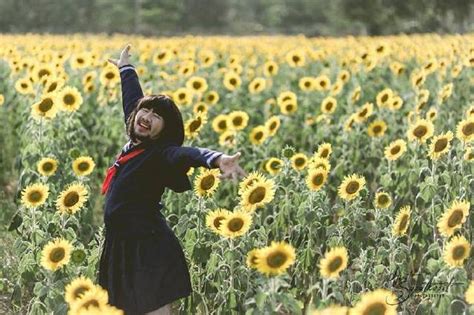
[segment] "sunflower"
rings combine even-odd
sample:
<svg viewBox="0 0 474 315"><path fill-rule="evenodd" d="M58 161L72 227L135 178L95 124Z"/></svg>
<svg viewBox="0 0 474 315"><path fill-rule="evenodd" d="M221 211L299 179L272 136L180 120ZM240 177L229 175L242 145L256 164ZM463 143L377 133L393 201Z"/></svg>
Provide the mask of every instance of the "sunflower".
<svg viewBox="0 0 474 315"><path fill-rule="evenodd" d="M345 176L345 177L343 181L338 188L338 194L341 198L346 200L348 201L353 199L357 197L360 191L364 186L366 181L365 182L365 177L354 174L353 174L349 176Z"/></svg>
<svg viewBox="0 0 474 315"><path fill-rule="evenodd" d="M382 120L374 120L368 127L368 135L371 137L382 137L387 129L387 127L386 123Z"/></svg>
<svg viewBox="0 0 474 315"><path fill-rule="evenodd" d="M65 288L65 299L68 304L71 305L77 301L84 293L94 288L95 286L91 279L81 276L76 278L68 284Z"/></svg>
<svg viewBox="0 0 474 315"><path fill-rule="evenodd" d="M442 155L444 155L448 152L450 147L450 143L453 137L453 132L449 131L444 134L443 134L433 137L432 141L429 148L429 155L431 159L435 160L439 159Z"/></svg>
<svg viewBox="0 0 474 315"><path fill-rule="evenodd" d="M262 125L258 126L257 126L252 129L249 135L249 139L252 144L257 145L261 145L266 140L269 135L266 127Z"/></svg>
<svg viewBox="0 0 474 315"><path fill-rule="evenodd" d="M330 95L333 96L339 95L342 91L344 87L344 82L338 79L332 86L331 88Z"/></svg>
<svg viewBox="0 0 474 315"><path fill-rule="evenodd" d="M31 72L34 82L41 82L43 78L46 82L46 77L53 76L55 72L53 67L52 65L41 63L43 64L36 64L33 68Z"/></svg>
<svg viewBox="0 0 474 315"><path fill-rule="evenodd" d="M353 103L357 102L360 98L361 94L361 88L362 87L358 86L356 88L355 87L351 93L351 96L350 96L352 103Z"/></svg>
<svg viewBox="0 0 474 315"><path fill-rule="evenodd" d="M390 70L391 70L393 74L397 75L401 75L405 70L405 66L402 64L398 62L392 62L390 65Z"/></svg>
<svg viewBox="0 0 474 315"><path fill-rule="evenodd" d="M221 232L220 228L224 219L229 215L232 213L228 210L223 208L219 208L210 212L206 215L206 226L210 228L213 232L220 234Z"/></svg>
<svg viewBox="0 0 474 315"><path fill-rule="evenodd" d="M399 96L395 96L390 99L388 104L388 108L393 111L398 110L402 107L404 102L402 98Z"/></svg>
<svg viewBox="0 0 474 315"><path fill-rule="evenodd" d="M425 118L432 121L435 120L437 118L438 112L435 108L432 108L428 110L425 117L427 117Z"/></svg>
<svg viewBox="0 0 474 315"><path fill-rule="evenodd" d="M349 80L351 75L350 72L344 69L340 71L338 75L338 79L345 83L347 83Z"/></svg>
<svg viewBox="0 0 474 315"><path fill-rule="evenodd" d="M471 105L469 109L467 109L465 113L466 117L473 117L474 115L474 105Z"/></svg>
<svg viewBox="0 0 474 315"><path fill-rule="evenodd" d="M314 77L311 77L305 76L299 79L298 85L301 90L306 92L311 91L315 89L315 82Z"/></svg>
<svg viewBox="0 0 474 315"><path fill-rule="evenodd" d="M237 134L237 132L233 130L228 130L219 135L219 144L222 146L230 148L234 148L235 147L237 143L237 138L236 140Z"/></svg>
<svg viewBox="0 0 474 315"><path fill-rule="evenodd" d="M297 96L294 92L290 91L284 91L280 93L277 98L277 105L281 107L284 103L288 101L292 101L293 103L297 103Z"/></svg>
<svg viewBox="0 0 474 315"><path fill-rule="evenodd" d="M59 92L58 96L59 102L61 108L66 111L73 112L77 110L81 105L83 101L82 97L79 91L75 87L71 87L67 86Z"/></svg>
<svg viewBox="0 0 474 315"><path fill-rule="evenodd" d="M465 161L473 161L474 159L474 152L473 148L469 147L466 146L464 155L463 157Z"/></svg>
<svg viewBox="0 0 474 315"><path fill-rule="evenodd" d="M207 122L207 115L203 113L198 113L192 118L186 121L184 125L185 133L185 135L188 139L197 137L197 136L202 128Z"/></svg>
<svg viewBox="0 0 474 315"><path fill-rule="evenodd" d="M172 97L175 101L177 105L191 105L193 97L192 94L191 90L185 87L181 87L174 91Z"/></svg>
<svg viewBox="0 0 474 315"><path fill-rule="evenodd" d="M261 249L255 248L253 249L247 253L246 261L246 265L250 268L255 269L257 268L257 263L259 254Z"/></svg>
<svg viewBox="0 0 474 315"><path fill-rule="evenodd" d="M61 192L56 202L56 209L62 213L68 213L73 214L77 212L84 204L88 199L88 190L83 184L79 183L74 183L69 185L66 189Z"/></svg>
<svg viewBox="0 0 474 315"><path fill-rule="evenodd" d="M194 190L197 195L201 197L209 197L213 195L217 188L220 182L220 178L219 178L221 174L219 169L201 169L200 174L195 178L194 182L194 186L195 186Z"/></svg>
<svg viewBox="0 0 474 315"><path fill-rule="evenodd" d="M68 240L58 238L51 241L44 246L41 253L41 264L43 268L53 271L55 271L65 265L68 264L73 248L72 244Z"/></svg>
<svg viewBox="0 0 474 315"><path fill-rule="evenodd" d="M347 268L348 260L348 254L347 250L344 246L335 247L330 249L324 256L321 260L319 264L320 273L323 278L338 278L341 271Z"/></svg>
<svg viewBox="0 0 474 315"><path fill-rule="evenodd" d="M402 139L397 139L389 144L389 145L385 147L384 154L386 158L390 161L392 161L396 160L402 156L406 151L407 150L407 146L406 142Z"/></svg>
<svg viewBox="0 0 474 315"><path fill-rule="evenodd" d="M243 210L252 212L270 202L273 200L275 192L275 185L273 181L269 179L265 180L257 181L249 185L242 193L241 199L240 203Z"/></svg>
<svg viewBox="0 0 474 315"><path fill-rule="evenodd" d="M120 75L118 70L117 67L113 66L107 66L101 71L99 79L101 84L104 86L109 87L113 87L117 85L120 81Z"/></svg>
<svg viewBox="0 0 474 315"><path fill-rule="evenodd" d="M332 152L332 145L329 143L325 142L318 146L318 149L314 156L317 157L319 157L325 159L329 159L330 156Z"/></svg>
<svg viewBox="0 0 474 315"><path fill-rule="evenodd" d="M464 142L469 142L474 140L474 116L470 116L465 119L461 121L457 124L456 133L457 138Z"/></svg>
<svg viewBox="0 0 474 315"><path fill-rule="evenodd" d="M199 93L197 94L203 93L208 89L208 85L206 79L202 77L197 76L193 76L189 78L186 83L186 87L191 90L195 93Z"/></svg>
<svg viewBox="0 0 474 315"><path fill-rule="evenodd" d="M164 48L160 50L152 56L152 62L156 65L164 65L168 63L172 60L173 57L173 53L170 49Z"/></svg>
<svg viewBox="0 0 474 315"><path fill-rule="evenodd" d="M266 77L274 76L278 73L279 69L279 68L278 64L274 61L271 60L266 62L265 63L263 66L263 72Z"/></svg>
<svg viewBox="0 0 474 315"><path fill-rule="evenodd" d="M5 100L4 95L2 94L0 94L0 106L2 106L4 104Z"/></svg>
<svg viewBox="0 0 474 315"><path fill-rule="evenodd" d="M467 303L471 305L473 305L474 303L474 280L471 280L471 281L466 291L464 296Z"/></svg>
<svg viewBox="0 0 474 315"><path fill-rule="evenodd" d="M266 171L270 173L271 175L275 175L279 173L282 169L284 164L282 160L274 157L270 157L266 162L264 167Z"/></svg>
<svg viewBox="0 0 474 315"><path fill-rule="evenodd" d="M374 206L378 209L385 209L389 207L392 203L392 199L390 195L388 193L381 191L382 192L377 192L374 199Z"/></svg>
<svg viewBox="0 0 474 315"><path fill-rule="evenodd" d="M395 236L401 236L406 234L409 225L411 213L410 206L406 206L401 208L393 224L392 229L392 234Z"/></svg>
<svg viewBox="0 0 474 315"><path fill-rule="evenodd" d="M261 77L256 77L258 78L255 78L250 82L248 86L248 90L250 94L258 94L265 90L265 89L267 85L265 79Z"/></svg>
<svg viewBox="0 0 474 315"><path fill-rule="evenodd" d="M80 312L87 311L91 310L100 311L107 306L108 300L108 292L100 287L96 285L91 289L82 294L80 298L75 302L71 306L71 310L70 310L72 314L80 314Z"/></svg>
<svg viewBox="0 0 474 315"><path fill-rule="evenodd" d="M264 124L267 129L269 136L271 136L275 135L279 128L281 124L281 121L279 117L277 116L271 116Z"/></svg>
<svg viewBox="0 0 474 315"><path fill-rule="evenodd" d="M318 152L317 151L310 161L308 167L309 169L313 169L322 168L328 173L330 172L331 166L328 159L320 157Z"/></svg>
<svg viewBox="0 0 474 315"><path fill-rule="evenodd" d="M40 183L34 183L36 184L29 185L22 191L22 195L21 200L23 205L29 208L32 208L40 206L45 203L47 198L49 194L49 188L47 185Z"/></svg>
<svg viewBox="0 0 474 315"><path fill-rule="evenodd" d="M272 241L271 245L260 249L258 254L256 258L256 267L258 271L267 275L278 275L284 273L288 267L290 267L295 261L296 256L294 247L289 244L285 242L278 242Z"/></svg>
<svg viewBox="0 0 474 315"><path fill-rule="evenodd" d="M467 239L463 236L454 236L447 244L445 248L443 256L445 263L449 265L452 268L458 267L462 267L464 263L465 259L469 258L470 250L470 244Z"/></svg>
<svg viewBox="0 0 474 315"><path fill-rule="evenodd" d="M69 63L70 63L72 69L83 69L89 66L91 61L90 54L83 52L84 53L80 53L76 54L69 59Z"/></svg>
<svg viewBox="0 0 474 315"><path fill-rule="evenodd" d="M57 92L64 87L65 83L65 81L63 78L55 76L49 76L46 81L44 85L43 92L45 94L50 93Z"/></svg>
<svg viewBox="0 0 474 315"><path fill-rule="evenodd" d="M461 201L455 200L452 204L450 208L447 209L439 220L437 226L440 234L446 237L452 236L457 229L461 228L462 224L465 223L467 217L469 213L470 203L467 201Z"/></svg>
<svg viewBox="0 0 474 315"><path fill-rule="evenodd" d="M360 301L351 310L351 315L365 315L369 314L378 315L397 315L397 306L398 304L396 295L392 292L388 290L384 289L376 289L376 290L368 292L362 294Z"/></svg>
<svg viewBox="0 0 474 315"><path fill-rule="evenodd" d="M356 121L356 114L352 114L346 119L343 125L343 130L347 132L351 131L353 126Z"/></svg>
<svg viewBox="0 0 474 315"><path fill-rule="evenodd" d="M90 156L81 156L77 158L72 162L72 166L74 173L78 176L86 176L90 174L91 174L95 167L95 164L93 160Z"/></svg>
<svg viewBox="0 0 474 315"><path fill-rule="evenodd" d="M298 171L303 170L306 166L308 162L308 157L303 153L295 153L290 159L292 168Z"/></svg>
<svg viewBox="0 0 474 315"><path fill-rule="evenodd" d="M82 83L84 86L88 84L92 83L97 76L97 72L95 71L88 71L82 78Z"/></svg>
<svg viewBox="0 0 474 315"><path fill-rule="evenodd" d="M240 211L231 212L221 221L220 230L223 236L230 238L233 238L244 235L249 229L252 222L252 214L244 210L238 210Z"/></svg>
<svg viewBox="0 0 474 315"><path fill-rule="evenodd" d="M229 129L231 125L231 122L229 121L229 117L228 115L220 114L214 118L212 122L212 127L215 132L220 133L221 133Z"/></svg>
<svg viewBox="0 0 474 315"><path fill-rule="evenodd" d="M326 114L333 114L336 109L337 105L337 101L334 97L330 96L327 96L322 102L320 106L321 107L321 111Z"/></svg>
<svg viewBox="0 0 474 315"><path fill-rule="evenodd" d="M424 119L418 119L415 123L411 125L407 133L408 138L411 142L412 141L416 140L421 143L427 142L425 141L432 136L434 132L434 127L432 122L428 120Z"/></svg>
<svg viewBox="0 0 474 315"><path fill-rule="evenodd" d="M235 130L240 130L244 129L247 125L249 120L249 116L247 112L243 111L234 111L228 114L228 115L230 123L231 123L230 128L231 128Z"/></svg>
<svg viewBox="0 0 474 315"><path fill-rule="evenodd" d="M57 94L52 93L48 93L41 96L41 100L32 105L31 109L31 113L34 118L38 120L43 118L48 119L53 119L56 115L59 109L58 102Z"/></svg>
<svg viewBox="0 0 474 315"><path fill-rule="evenodd" d="M394 92L389 88L386 88L378 93L376 97L376 102L377 106L381 107L385 107L388 106L390 99L394 96Z"/></svg>
<svg viewBox="0 0 474 315"><path fill-rule="evenodd" d="M215 91L208 91L204 96L204 98L205 102L209 105L215 105L219 100L219 94Z"/></svg>
<svg viewBox="0 0 474 315"><path fill-rule="evenodd" d="M318 168L313 168L308 171L308 174L306 178L306 184L309 189L313 191L319 191L326 181L328 176L328 172L322 168L320 167Z"/></svg>
<svg viewBox="0 0 474 315"><path fill-rule="evenodd" d="M422 71L413 71L411 75L411 83L414 89L418 89L424 84L426 77L425 73Z"/></svg>
<svg viewBox="0 0 474 315"><path fill-rule="evenodd" d="M360 109L356 112L355 117L355 121L359 123L361 123L368 119L367 118L373 114L373 104L368 102L367 102L363 105L362 105Z"/></svg>
<svg viewBox="0 0 474 315"><path fill-rule="evenodd" d="M208 106L205 102L199 101L193 107L193 113L197 114L200 113L207 114L208 112Z"/></svg>
<svg viewBox="0 0 474 315"><path fill-rule="evenodd" d="M28 78L20 78L22 79L18 79L15 83L15 88L18 93L25 95L34 93L34 91L32 83Z"/></svg>
<svg viewBox="0 0 474 315"><path fill-rule="evenodd" d="M290 66L291 67L301 67L305 65L305 58L304 54L302 50L293 50L291 51L290 51L286 54L285 59Z"/></svg>
<svg viewBox="0 0 474 315"><path fill-rule="evenodd" d="M226 72L223 79L223 83L226 89L230 91L233 91L237 89L241 84L241 82L242 82L240 77L236 72L232 71L227 71L229 72Z"/></svg>
<svg viewBox="0 0 474 315"><path fill-rule="evenodd" d="M349 314L349 308L345 306L342 306L334 304L323 309L313 310L311 311L310 315L345 315Z"/></svg>
<svg viewBox="0 0 474 315"><path fill-rule="evenodd" d="M317 77L314 80L315 89L318 91L325 91L330 89L331 87L331 82L328 76L326 75L321 75Z"/></svg>
<svg viewBox="0 0 474 315"><path fill-rule="evenodd" d="M52 158L46 157L40 160L37 164L37 169L40 174L44 176L52 176L56 172L58 165L58 161Z"/></svg>
<svg viewBox="0 0 474 315"><path fill-rule="evenodd" d="M216 59L216 57L215 53L211 50L202 50L200 51L199 52L198 57L203 68L207 68L211 66L215 63Z"/></svg>
<svg viewBox="0 0 474 315"><path fill-rule="evenodd" d="M254 172L249 173L246 177L242 179L239 185L238 195L243 195L244 191L252 184L256 182L262 182L266 180L266 178L261 172L257 171L252 171Z"/></svg>
<svg viewBox="0 0 474 315"><path fill-rule="evenodd" d="M298 108L298 104L292 100L289 100L284 102L279 106L282 114L288 115L292 114L296 112Z"/></svg>

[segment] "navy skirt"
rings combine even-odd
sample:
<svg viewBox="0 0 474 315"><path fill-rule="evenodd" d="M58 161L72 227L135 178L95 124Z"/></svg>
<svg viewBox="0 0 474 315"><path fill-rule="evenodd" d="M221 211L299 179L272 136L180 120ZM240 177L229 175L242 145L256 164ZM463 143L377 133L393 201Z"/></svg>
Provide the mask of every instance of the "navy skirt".
<svg viewBox="0 0 474 315"><path fill-rule="evenodd" d="M105 225L105 240L100 259L98 282L108 292L110 304L123 310L126 315L142 315L157 309L180 298L190 295L192 291L189 272L183 251L179 241L167 223L163 215L156 210L148 211L131 211L112 215Z"/></svg>

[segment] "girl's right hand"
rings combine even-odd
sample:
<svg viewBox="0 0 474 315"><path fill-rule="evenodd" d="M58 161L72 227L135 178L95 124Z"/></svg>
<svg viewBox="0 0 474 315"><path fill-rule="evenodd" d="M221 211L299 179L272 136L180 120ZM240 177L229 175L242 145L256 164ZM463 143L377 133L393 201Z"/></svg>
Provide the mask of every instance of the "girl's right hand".
<svg viewBox="0 0 474 315"><path fill-rule="evenodd" d="M130 56L129 51L132 45L128 44L127 45L122 51L119 59L110 59L109 57L108 61L118 67L122 67L121 66L130 64L129 58Z"/></svg>

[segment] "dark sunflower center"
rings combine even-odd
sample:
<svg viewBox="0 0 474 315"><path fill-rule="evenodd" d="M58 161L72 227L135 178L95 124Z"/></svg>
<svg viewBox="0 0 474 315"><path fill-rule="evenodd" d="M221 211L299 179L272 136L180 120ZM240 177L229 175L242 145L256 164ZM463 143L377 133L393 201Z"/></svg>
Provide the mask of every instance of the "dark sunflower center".
<svg viewBox="0 0 474 315"><path fill-rule="evenodd" d="M373 130L374 134L378 134L382 132L382 127L379 125L378 125L374 127Z"/></svg>
<svg viewBox="0 0 474 315"><path fill-rule="evenodd" d="M370 305L366 308L362 314L365 315L383 315L385 314L387 309L384 303L380 302L377 302Z"/></svg>
<svg viewBox="0 0 474 315"><path fill-rule="evenodd" d="M254 88L256 90L260 87L260 83L255 83Z"/></svg>
<svg viewBox="0 0 474 315"><path fill-rule="evenodd" d="M186 98L186 94L185 93L180 93L178 96L180 100L181 98L181 100Z"/></svg>
<svg viewBox="0 0 474 315"><path fill-rule="evenodd" d="M286 109L287 111L291 111L293 109L293 105L292 104L288 104L287 106L286 104Z"/></svg>
<svg viewBox="0 0 474 315"><path fill-rule="evenodd" d="M106 74L106 78L110 80L114 78L115 76L115 74L111 72L109 72Z"/></svg>
<svg viewBox="0 0 474 315"><path fill-rule="evenodd" d="M293 56L292 59L295 63L298 63L300 61L300 57L296 56Z"/></svg>
<svg viewBox="0 0 474 315"><path fill-rule="evenodd" d="M73 294L75 299L78 299L81 295L82 294L88 291L89 289L89 287L85 286L79 286L79 287L75 289Z"/></svg>
<svg viewBox="0 0 474 315"><path fill-rule="evenodd" d="M408 222L408 220L409 216L407 215L403 215L403 216L400 221L399 227L399 231L404 231L406 229Z"/></svg>
<svg viewBox="0 0 474 315"><path fill-rule="evenodd" d="M212 94L210 94L207 99L209 100L207 101L213 101L214 99L214 95Z"/></svg>
<svg viewBox="0 0 474 315"><path fill-rule="evenodd" d="M98 301L94 299L93 299L91 300L90 300L83 304L83 308L86 309L92 306L97 308L101 306L100 305Z"/></svg>
<svg viewBox="0 0 474 315"><path fill-rule="evenodd" d="M462 133L466 136L469 136L473 134L474 132L474 123L471 122L471 123L466 124L462 129Z"/></svg>
<svg viewBox="0 0 474 315"><path fill-rule="evenodd" d="M201 88L202 84L198 81L194 81L192 85L194 89L198 90L199 89Z"/></svg>
<svg viewBox="0 0 474 315"><path fill-rule="evenodd" d="M166 55L166 53L161 53L158 55L158 59L163 59Z"/></svg>
<svg viewBox="0 0 474 315"><path fill-rule="evenodd" d="M393 156L394 155L400 152L401 148L399 145L394 146L393 148L391 148L390 152Z"/></svg>
<svg viewBox="0 0 474 315"><path fill-rule="evenodd" d="M25 89L29 86L25 83L21 83L21 87L24 89Z"/></svg>
<svg viewBox="0 0 474 315"><path fill-rule="evenodd" d="M79 64L83 64L84 63L84 59L80 58L78 58L77 61Z"/></svg>
<svg viewBox="0 0 474 315"><path fill-rule="evenodd" d="M378 199L378 203L381 205L386 205L389 201L389 199L387 195L383 194L381 195L380 195Z"/></svg>
<svg viewBox="0 0 474 315"><path fill-rule="evenodd" d="M418 126L414 129L413 134L418 138L422 138L425 134L426 136L427 131L428 131L426 127L424 126Z"/></svg>
<svg viewBox="0 0 474 315"><path fill-rule="evenodd" d="M277 124L278 123L274 122L270 124L270 128L268 129L273 130L277 127Z"/></svg>
<svg viewBox="0 0 474 315"><path fill-rule="evenodd" d="M208 175L204 177L201 182L201 187L203 190L207 190L211 189L214 185L215 181L215 179L214 175Z"/></svg>
<svg viewBox="0 0 474 315"><path fill-rule="evenodd" d="M240 218L232 218L228 223L228 229L232 232L237 232L241 230L244 224L244 221Z"/></svg>
<svg viewBox="0 0 474 315"><path fill-rule="evenodd" d="M304 84L305 87L310 87L311 86L311 82L309 81L305 81Z"/></svg>
<svg viewBox="0 0 474 315"><path fill-rule="evenodd" d="M77 192L73 191L67 194L64 199L64 205L67 207L71 207L75 205L79 200L79 195Z"/></svg>
<svg viewBox="0 0 474 315"><path fill-rule="evenodd" d="M329 102L326 104L326 109L329 110L331 110L333 106L333 103Z"/></svg>
<svg viewBox="0 0 474 315"><path fill-rule="evenodd" d="M189 127L190 131L193 132L197 130L201 125L201 120L199 119L197 119L192 121Z"/></svg>
<svg viewBox="0 0 474 315"><path fill-rule="evenodd" d="M304 165L305 161L305 159L303 158L296 158L295 160L295 164L296 166L300 166Z"/></svg>
<svg viewBox="0 0 474 315"><path fill-rule="evenodd" d="M75 98L74 96L70 94L66 94L63 99L63 100L66 105L73 105L75 102Z"/></svg>
<svg viewBox="0 0 474 315"><path fill-rule="evenodd" d="M47 90L47 92L52 92L52 91L56 90L57 86L57 82L53 82L49 87Z"/></svg>
<svg viewBox="0 0 474 315"><path fill-rule="evenodd" d="M434 151L436 152L440 152L444 150L447 147L448 141L446 138L442 138L438 140L437 140L434 147Z"/></svg>
<svg viewBox="0 0 474 315"><path fill-rule="evenodd" d="M327 158L328 154L329 156L329 151L328 149L324 149L324 151L323 149L320 155L322 158Z"/></svg>
<svg viewBox="0 0 474 315"><path fill-rule="evenodd" d="M220 129L225 129L226 127L226 122L227 121L223 120L219 122L218 125Z"/></svg>
<svg viewBox="0 0 474 315"><path fill-rule="evenodd" d="M79 163L78 165L78 169L82 172L89 170L90 166L89 162L84 161L84 162Z"/></svg>
<svg viewBox="0 0 474 315"><path fill-rule="evenodd" d="M275 67L271 65L271 66L268 67L269 72L273 72L274 68Z"/></svg>
<svg viewBox="0 0 474 315"><path fill-rule="evenodd" d="M325 87L327 85L326 82L327 81L321 81L320 84L321 87Z"/></svg>
<svg viewBox="0 0 474 315"><path fill-rule="evenodd" d="M454 247L452 251L452 256L453 260L460 260L464 258L466 252L466 248L462 245L457 245L459 246Z"/></svg>
<svg viewBox="0 0 474 315"><path fill-rule="evenodd" d="M229 81L230 84L232 85L236 85L237 81L235 78L231 78Z"/></svg>
<svg viewBox="0 0 474 315"><path fill-rule="evenodd" d="M52 171L54 167L53 163L49 162L45 162L44 164L43 162L42 169L43 171L47 172Z"/></svg>
<svg viewBox="0 0 474 315"><path fill-rule="evenodd" d="M386 94L384 94L381 98L382 103L385 103L388 99L388 95Z"/></svg>
<svg viewBox="0 0 474 315"><path fill-rule="evenodd" d="M239 126L241 125L243 121L242 117L235 117L233 120L234 127L235 126Z"/></svg>
<svg viewBox="0 0 474 315"><path fill-rule="evenodd" d="M44 98L46 99L42 100L38 107L41 112L44 113L48 112L53 106L53 100L52 102L51 98Z"/></svg>
<svg viewBox="0 0 474 315"><path fill-rule="evenodd" d="M346 191L347 193L352 194L353 194L357 192L360 186L358 182L356 181L351 181L347 186Z"/></svg>
<svg viewBox="0 0 474 315"><path fill-rule="evenodd" d="M318 186L322 185L322 184L324 180L324 175L320 173L319 173L314 176L313 175L312 181L314 185Z"/></svg>
<svg viewBox="0 0 474 315"><path fill-rule="evenodd" d="M256 140L260 140L263 136L263 132L257 132L254 137Z"/></svg>
<svg viewBox="0 0 474 315"><path fill-rule="evenodd" d="M452 228L460 224L461 223L464 216L463 215L463 211L459 209L458 209L454 211L453 212L449 218L448 221L448 227Z"/></svg>
<svg viewBox="0 0 474 315"><path fill-rule="evenodd" d="M43 69L39 71L38 74L39 78L40 78L46 75L50 75L50 71L46 70L47 69Z"/></svg>
<svg viewBox="0 0 474 315"><path fill-rule="evenodd" d="M278 252L271 253L267 258L267 264L272 268L278 268L282 266L287 260L287 255L286 257L285 253L277 251Z"/></svg>
<svg viewBox="0 0 474 315"><path fill-rule="evenodd" d="M368 110L367 109L363 109L359 114L360 117L365 117L365 116L368 112Z"/></svg>
<svg viewBox="0 0 474 315"><path fill-rule="evenodd" d="M28 198L30 202L36 202L40 201L43 195L40 191L35 191L37 190L33 191L29 194Z"/></svg>
<svg viewBox="0 0 474 315"><path fill-rule="evenodd" d="M248 200L250 204L255 204L261 202L264 198L266 194L266 188L264 187L256 187L250 194Z"/></svg>
<svg viewBox="0 0 474 315"><path fill-rule="evenodd" d="M280 169L280 163L278 161L274 161L270 163L270 167L272 170L276 170Z"/></svg>
<svg viewBox="0 0 474 315"><path fill-rule="evenodd" d="M338 270L341 266L343 262L342 258L338 256L339 257L335 257L330 263L328 267L328 268L330 272L334 272Z"/></svg>
<svg viewBox="0 0 474 315"><path fill-rule="evenodd" d="M222 222L223 219L224 221L224 217L220 216L218 217L216 217L213 222L214 227L218 229L219 229L220 226Z"/></svg>
<svg viewBox="0 0 474 315"><path fill-rule="evenodd" d="M51 252L49 256L51 262L52 261L53 263L57 263L63 260L65 256L65 252L64 248L60 248L60 247L58 248L54 248Z"/></svg>

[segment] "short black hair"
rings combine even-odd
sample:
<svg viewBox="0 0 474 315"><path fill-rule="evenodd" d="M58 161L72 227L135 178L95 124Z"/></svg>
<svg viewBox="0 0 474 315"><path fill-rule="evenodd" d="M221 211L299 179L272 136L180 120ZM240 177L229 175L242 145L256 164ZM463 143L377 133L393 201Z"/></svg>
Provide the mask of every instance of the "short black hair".
<svg viewBox="0 0 474 315"><path fill-rule="evenodd" d="M137 141L134 131L134 123L137 112L142 108L147 108L158 114L163 118L165 123L162 131L161 131L157 140L161 142L174 144L182 147L184 140L184 125L181 113L172 98L163 94L158 94L156 95L147 95L138 100L135 109L132 111L127 120L127 133L133 142Z"/></svg>

